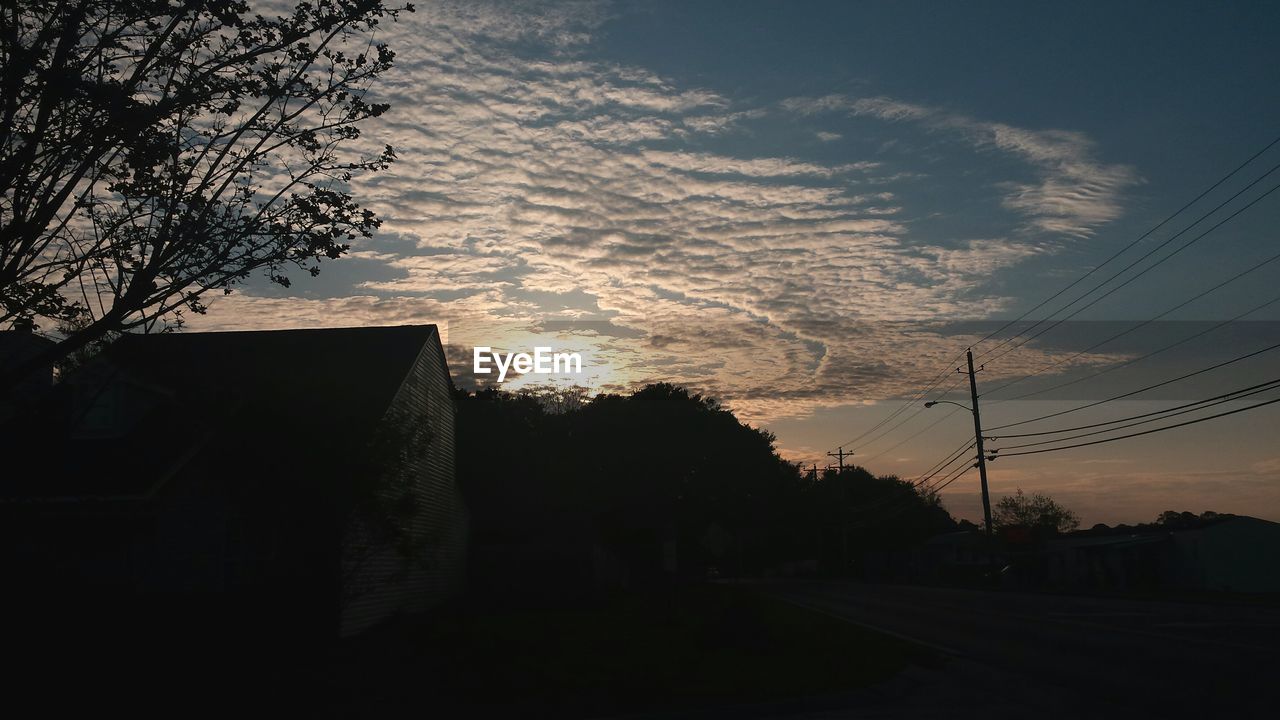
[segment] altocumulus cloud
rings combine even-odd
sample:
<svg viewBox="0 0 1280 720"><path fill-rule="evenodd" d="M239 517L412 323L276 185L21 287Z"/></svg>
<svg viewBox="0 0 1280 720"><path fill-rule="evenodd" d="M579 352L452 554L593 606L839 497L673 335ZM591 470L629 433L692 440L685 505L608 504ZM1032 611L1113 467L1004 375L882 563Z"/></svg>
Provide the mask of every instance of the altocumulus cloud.
<svg viewBox="0 0 1280 720"><path fill-rule="evenodd" d="M792 98L781 103L785 109L802 114L842 112L857 116L868 116L891 122L914 123L937 132L950 133L975 147L1009 154L1027 162L1038 172L1036 182L1006 182L1003 205L1026 216L1034 229L1078 236L1088 236L1099 226L1119 217L1122 211L1119 198L1123 190L1140 181L1134 171L1126 166L1099 162L1094 158L1092 142L1081 133L1059 130L1032 131L1002 123L978 120L962 114L884 97L851 97L843 95L830 95L817 98Z"/></svg>
<svg viewBox="0 0 1280 720"><path fill-rule="evenodd" d="M296 299L238 293L216 302L198 328L448 321L453 342L503 346L487 329L531 325L550 318L607 320L630 333L577 334L597 362L611 366L601 387L620 389L631 383L663 378L713 392L755 421L907 393L947 361L963 337L942 344L926 324L997 312L1010 301L984 290L991 274L1055 247L1045 239L1082 237L1121 214L1120 195L1136 178L1130 169L1098 162L1087 138L1067 131L1030 131L886 98L819 97L753 105L704 87L682 87L645 69L589 59L610 7L599 2L543 3L421 3L417 12L379 30L397 54L397 67L375 91L394 110L364 131L368 150L392 143L401 159L389 172L356 180L352 189L383 219L382 236L352 253L387 270L325 297ZM818 120L849 115L877 122L887 138L901 127L913 126L963 148L1004 154L1033 175L990 184L990 192L1007 214L1004 230L985 236L927 240L913 235L913 222L940 210L910 187L923 172L897 156L828 163L770 153L734 157L705 150L708 139L765 131L754 124L777 114ZM1011 375L1042 366L1047 359L1031 350L1002 370ZM844 127L810 133L829 145L849 135ZM891 372L879 359L899 358Z"/></svg>

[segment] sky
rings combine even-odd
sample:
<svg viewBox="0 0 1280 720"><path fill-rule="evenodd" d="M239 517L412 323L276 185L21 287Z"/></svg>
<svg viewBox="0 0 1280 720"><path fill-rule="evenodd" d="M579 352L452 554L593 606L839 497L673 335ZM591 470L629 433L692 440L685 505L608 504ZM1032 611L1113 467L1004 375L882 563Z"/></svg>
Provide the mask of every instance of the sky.
<svg viewBox="0 0 1280 720"><path fill-rule="evenodd" d="M1280 135L1280 6L1270 3L581 2L427 2L378 32L397 54L397 65L370 93L393 109L365 128L361 144L395 146L399 159L391 170L353 180L351 192L384 221L375 237L287 289L253 281L189 321L192 330L438 323L446 328L457 381L467 384L474 345L516 351L544 345L584 354L585 375L561 380L608 392L666 380L718 397L744 420L774 432L784 457L822 465L840 443L873 472L915 478L973 436L971 418L952 405L923 410L924 398L969 402L956 357L974 342L985 425L1013 423L1140 388L1280 342L1280 302L1264 306L1280 285L1280 262L1264 265L1214 291L1209 289L1275 255L1280 193L1264 194L1280 177L1280 146L1274 146L1178 217L1143 235ZM1092 523L1148 522L1164 509L1233 512L1280 520L1280 404L1178 430L1078 450L1005 458L991 464L991 494L1046 491ZM1276 377L1277 354L1264 353L1186 382L1025 427L1038 430L1097 422L1196 400ZM1187 248L1033 341L999 344L1030 321L979 342L1141 237L1133 248L1063 296L1026 316L1037 321L1167 240L1148 265L1189 240ZM941 490L944 503L958 517L981 518L975 472ZM946 380L876 431L865 433L941 376ZM510 390L546 381L527 374L504 383ZM1075 384L1025 399L1011 397L1073 380ZM1155 319L1118 340L1100 343L1136 323ZM1151 358L1107 369L1169 346Z"/></svg>

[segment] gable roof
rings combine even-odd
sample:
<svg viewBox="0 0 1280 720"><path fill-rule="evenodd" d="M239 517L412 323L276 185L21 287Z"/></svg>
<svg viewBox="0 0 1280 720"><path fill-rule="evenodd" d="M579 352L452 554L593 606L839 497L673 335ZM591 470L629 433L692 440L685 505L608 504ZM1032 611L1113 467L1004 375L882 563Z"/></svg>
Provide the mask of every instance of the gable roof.
<svg viewBox="0 0 1280 720"><path fill-rule="evenodd" d="M438 337L436 325L399 326L194 333L126 336L111 349L110 360L115 367L132 376L175 390L184 402L201 401L217 405L236 402L243 413L276 415L302 421L322 417L328 422L369 423L382 416L425 345Z"/></svg>

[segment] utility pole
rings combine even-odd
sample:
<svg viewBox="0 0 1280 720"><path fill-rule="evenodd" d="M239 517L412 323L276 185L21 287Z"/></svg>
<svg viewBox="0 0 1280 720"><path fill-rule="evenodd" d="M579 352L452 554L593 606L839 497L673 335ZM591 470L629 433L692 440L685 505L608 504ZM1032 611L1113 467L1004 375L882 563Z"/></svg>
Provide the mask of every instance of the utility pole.
<svg viewBox="0 0 1280 720"><path fill-rule="evenodd" d="M837 452L827 452L827 456L838 457L839 469L842 473L844 469L844 458L847 456L854 456L853 452L844 453L842 445L840 446Z"/></svg>
<svg viewBox="0 0 1280 720"><path fill-rule="evenodd" d="M980 417L974 365L971 347L967 352L968 374L971 391L972 407L972 412L974 423L978 466L980 477L985 526L987 537L991 538L993 533L986 467L986 461Z"/></svg>

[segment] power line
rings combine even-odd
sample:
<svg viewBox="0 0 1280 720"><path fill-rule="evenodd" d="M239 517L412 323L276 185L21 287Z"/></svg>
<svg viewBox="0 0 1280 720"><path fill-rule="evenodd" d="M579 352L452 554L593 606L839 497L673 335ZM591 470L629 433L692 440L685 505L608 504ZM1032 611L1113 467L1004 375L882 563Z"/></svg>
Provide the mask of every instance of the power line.
<svg viewBox="0 0 1280 720"><path fill-rule="evenodd" d="M1077 285L1093 274L1119 257L1204 198L1248 166L1278 143L1280 143L1280 135L1267 144L1199 194L1170 215L1145 232L1120 250L1063 288L1013 320L1007 322L1001 327L979 340L974 346L991 339L1007 328L1024 319L1033 312L1042 307ZM872 433L889 422L926 395L941 382L948 371L943 369L925 389L919 392L891 414L874 425L859 435L842 445L853 445L863 438ZM1197 224L1230 201L1280 167L1280 164L1261 176L1213 210L1203 216L1195 222L1188 226L1151 252L1154 252L1167 244L1184 232ZM1152 253L1149 253L1094 288L1096 290L1104 285L1112 279L1132 267L1136 262L1140 262ZM1022 334L1022 332L1007 339L995 348L987 352L994 352L1011 340ZM954 364L963 353L956 356L948 365ZM1080 299L1076 300L1061 309L1069 307ZM1093 292L1092 290L1080 297L1082 298ZM1037 322L1032 328L1040 324L1043 320ZM1131 282L1137 275L1124 283ZM1172 254L1164 259L1172 258ZM883 436L888 433L882 433L879 437ZM1157 265L1152 265L1148 270Z"/></svg>
<svg viewBox="0 0 1280 720"><path fill-rule="evenodd" d="M1217 369L1280 348L1280 343L1204 368L1132 391L1066 410L1008 424L987 428L989 430L996 430L1023 425L1076 412L1085 409L1128 397Z"/></svg>
<svg viewBox="0 0 1280 720"><path fill-rule="evenodd" d="M963 445L948 455L947 459L939 463L925 473L909 482L913 486L919 486L938 474L945 471L948 467L952 465L962 456L964 452L976 445L976 440Z"/></svg>
<svg viewBox="0 0 1280 720"><path fill-rule="evenodd" d="M927 490L930 493L937 493L968 472L976 467L976 464L964 467L943 482Z"/></svg>
<svg viewBox="0 0 1280 720"><path fill-rule="evenodd" d="M869 445L887 436L895 430L908 422L919 414L925 409L925 405L916 405L915 412L908 415L894 425L886 429L867 441L865 445ZM942 391L943 396L951 392L956 386L962 382L963 378L957 378L946 389ZM924 393L915 399L916 402L924 397ZM884 450L877 454L882 454L888 450Z"/></svg>
<svg viewBox="0 0 1280 720"><path fill-rule="evenodd" d="M1053 439L1036 441L1014 445L1006 446L1000 449L1012 449L1039 446L1112 432L1122 429L1159 421L1172 417L1198 411L1236 400L1277 389L1280 380L1276 380L1259 389L1254 389L1248 392L1239 391L1230 397L1206 400L1194 404L1199 406L1176 411L1168 410L1160 417L1151 417L1105 429L1082 433ZM1111 422L1123 422L1131 417Z"/></svg>
<svg viewBox="0 0 1280 720"><path fill-rule="evenodd" d="M1010 321L978 341L974 346L987 341L1063 294L1135 246L1198 202L1280 142L1280 135L1270 142L1194 198L1138 237L1123 248L1075 280L1018 317Z"/></svg>
<svg viewBox="0 0 1280 720"><path fill-rule="evenodd" d="M940 473L947 472L949 467L961 459L965 451L974 446L976 442L971 442L958 448L947 456L947 458L934 465L929 471L910 481L904 481L913 491ZM878 509L892 503L897 498L889 491L877 498L873 498L871 502L857 509L859 513L864 513Z"/></svg>
<svg viewBox="0 0 1280 720"><path fill-rule="evenodd" d="M894 412L851 440L841 444L841 447L853 445L891 420L913 405L939 384L948 375L950 366L965 354L961 352L954 357L948 364L948 369L939 372L925 389L918 392Z"/></svg>
<svg viewBox="0 0 1280 720"><path fill-rule="evenodd" d="M1214 214L1280 168L1278 163L1210 210L1202 214L1195 220L1128 265L1101 282L1066 305L1005 340L987 352L993 352L1045 322L1061 311L1070 307L1107 284L1169 244ZM1184 249L1252 205L1275 189L1271 189L1207 231L1164 258L1138 273L1107 294L1117 290Z"/></svg>
<svg viewBox="0 0 1280 720"><path fill-rule="evenodd" d="M1183 244L1171 252L1068 315L1053 322L1050 326L1014 345L998 355L984 358L983 362L991 362L1012 352L1059 326L1064 322L1086 310L1175 256L1258 203L1280 188L1278 183L1189 241ZM1070 307L1102 287L1167 245L1172 241L1234 199L1258 182L1280 168L1278 163L1261 176L1194 222L1092 289L1053 313L1049 317ZM1010 340L1019 337L1049 319L1046 317L1025 330L1010 338L989 352L993 352Z"/></svg>
<svg viewBox="0 0 1280 720"><path fill-rule="evenodd" d="M1225 286L1280 259L1280 252L1269 258L1248 268L1202 292L1166 310L1152 318L1143 321L1127 329L1070 356L1045 366L1040 369L987 391L983 396L988 396L999 391L1075 359L1115 340L1148 325ZM1218 325L1214 329L1260 309L1280 300L1280 294L1274 299Z"/></svg>
<svg viewBox="0 0 1280 720"><path fill-rule="evenodd" d="M933 428L954 414L960 408L952 408L950 412L944 414L936 420L915 433L905 438L894 445L870 456L863 458L862 462L865 463L880 457Z"/></svg>
<svg viewBox="0 0 1280 720"><path fill-rule="evenodd" d="M919 484L920 481L926 480L938 471L940 467L944 467L952 463L955 457L976 444L972 441L967 441L949 453L943 460L938 462L928 470L909 481L913 484Z"/></svg>
<svg viewBox="0 0 1280 720"><path fill-rule="evenodd" d="M1011 320L987 335L977 342L973 343L973 347L981 344L980 343L986 342L992 338L1003 332L1013 324L1019 322L1045 305L1061 296L1063 293L1067 292L1076 286L1086 278L1091 277L1092 274L1097 272L1105 266L1111 263L1120 256L1123 255L1135 246L1157 231L1172 220L1182 214L1210 194L1231 178L1235 177L1239 172L1253 163L1253 161L1259 158L1278 143L1280 143L1280 136L1277 136L1263 147L1248 158L1238 165L1230 172L1225 174L1209 187L1208 187L1198 195L1175 211L1159 223L1154 225L1145 232L1136 238L1127 245L1108 258L1092 268L1069 284L1046 299L1043 300L1038 304L1016 318ZM926 395L932 388L937 387L937 384L942 382L942 378L946 376L947 370L943 370L933 380L928 387L917 393L907 401L890 415L873 425L858 436L844 443L845 446L853 445L861 439L868 436L868 434L875 432L879 428L883 427L884 424L890 423L890 421L909 407ZM1124 273L1127 268L1125 269L1103 282L1094 287L1095 290L1113 279L1121 273ZM988 352L992 352L1003 346L1013 338L1019 337L1017 333L1016 335L1009 338ZM1243 189L1247 190L1259 181L1273 170L1276 168L1272 168L1272 170L1268 170L1268 172ZM1198 224L1206 215L1200 219L1195 223L1190 224L1180 232L1184 232ZM955 362L962 354L958 355L947 364L949 366L956 363ZM1179 236L1176 235L1155 250L1157 250ZM1078 299L1065 306L1064 309L1074 304ZM1222 207L1221 206L1212 210L1210 214ZM1042 319L1041 322L1037 322L1036 325L1032 325L1032 328L1044 321ZM1231 197L1231 199L1239 195L1239 191L1235 196ZM1146 256L1141 258L1137 261L1142 261ZM1132 268L1133 264L1129 264L1130 268ZM1086 292L1083 297L1089 295Z"/></svg>
<svg viewBox="0 0 1280 720"><path fill-rule="evenodd" d="M1175 342L1137 357L1107 367L1090 374L1041 389L1002 399L994 400L992 404L1022 399L1070 386L1137 363L1212 332L1280 301L1280 295L1276 295L1272 299L1220 322L1206 329L1183 338Z"/></svg>
<svg viewBox="0 0 1280 720"><path fill-rule="evenodd" d="M877 519L864 521L850 525L850 527L866 527L878 522L894 517L909 507L914 499L911 495L894 498L886 498L885 502L880 503L880 507L888 504L887 508L880 512ZM969 471L974 469L977 465L966 465L959 468L938 484L923 492L928 493L935 493L944 488ZM861 508L864 513L869 510L879 509L875 506Z"/></svg>
<svg viewBox="0 0 1280 720"><path fill-rule="evenodd" d="M1280 380L1273 380L1213 397L1160 410L1126 417L1108 421L1055 430L994 436L988 436L987 439L993 441L1014 438L1033 437L1057 434L1079 430L1100 427L1139 418L1161 415L1172 411L1201 405L1208 402L1234 396L1244 392L1280 383Z"/></svg>
<svg viewBox="0 0 1280 720"><path fill-rule="evenodd" d="M1271 400L1205 417L1135 433L1104 439L1058 447L1024 451L999 456L1001 458L1058 451L1112 442L1124 439L1141 436L1178 428L1239 413L1280 402L1280 397Z"/></svg>

